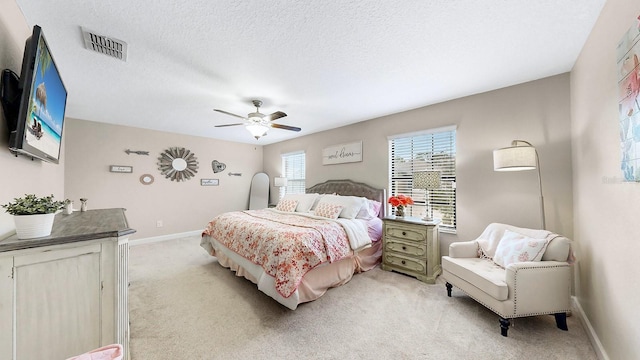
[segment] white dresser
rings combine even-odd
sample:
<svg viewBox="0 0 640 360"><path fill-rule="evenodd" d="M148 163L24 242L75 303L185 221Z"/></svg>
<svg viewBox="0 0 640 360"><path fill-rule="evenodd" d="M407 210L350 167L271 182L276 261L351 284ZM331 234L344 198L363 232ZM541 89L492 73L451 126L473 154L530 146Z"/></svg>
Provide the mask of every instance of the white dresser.
<svg viewBox="0 0 640 360"><path fill-rule="evenodd" d="M124 213L124 209L105 209L74 213L69 215L57 214L51 236L45 238L21 240L13 237L0 241L0 335L0 359L26 360L31 359L65 359L109 344L118 343L123 345L127 359L129 338L128 287L128 236L136 231L129 228Z"/></svg>

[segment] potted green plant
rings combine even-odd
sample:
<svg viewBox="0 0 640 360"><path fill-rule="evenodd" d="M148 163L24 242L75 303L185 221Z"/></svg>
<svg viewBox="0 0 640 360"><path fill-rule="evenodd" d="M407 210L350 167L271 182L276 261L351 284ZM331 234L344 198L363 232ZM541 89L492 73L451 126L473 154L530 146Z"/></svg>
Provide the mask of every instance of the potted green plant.
<svg viewBox="0 0 640 360"><path fill-rule="evenodd" d="M25 197L15 198L13 202L2 205L6 212L14 216L14 220L16 227L16 232L19 239L27 239L47 236L51 234L55 213L64 208L64 201L55 201L53 195L42 197L38 197L34 194L25 194Z"/></svg>

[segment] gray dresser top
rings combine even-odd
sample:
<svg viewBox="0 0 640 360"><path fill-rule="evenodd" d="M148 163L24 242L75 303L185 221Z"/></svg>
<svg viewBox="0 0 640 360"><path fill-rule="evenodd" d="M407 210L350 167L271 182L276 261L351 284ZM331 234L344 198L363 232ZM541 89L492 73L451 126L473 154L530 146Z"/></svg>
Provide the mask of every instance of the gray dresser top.
<svg viewBox="0 0 640 360"><path fill-rule="evenodd" d="M61 213L56 214L52 231L51 236L32 239L18 239L16 235L0 241L0 252L17 250L82 241L113 237L119 237L134 233L136 231L130 228L125 216L125 209L119 208L113 209L104 209L90 210L83 212L77 211L68 215Z"/></svg>

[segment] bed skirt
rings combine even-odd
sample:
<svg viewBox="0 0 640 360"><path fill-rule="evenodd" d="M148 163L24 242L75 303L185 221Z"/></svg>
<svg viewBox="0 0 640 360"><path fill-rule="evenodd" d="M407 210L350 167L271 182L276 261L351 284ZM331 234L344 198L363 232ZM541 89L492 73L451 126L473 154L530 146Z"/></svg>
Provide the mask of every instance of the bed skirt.
<svg viewBox="0 0 640 360"><path fill-rule="evenodd" d="M233 271L239 276L246 278L258 286L259 290L271 297L289 309L295 310L299 304L315 300L322 296L330 288L342 285L350 281L354 274L372 269L380 262L382 251L382 241L373 242L372 246L333 263L324 263L306 273L293 294L287 298L278 293L275 288L275 279L267 274L262 267L247 260L225 247L210 236L204 235L202 245L211 255L216 257L220 265Z"/></svg>

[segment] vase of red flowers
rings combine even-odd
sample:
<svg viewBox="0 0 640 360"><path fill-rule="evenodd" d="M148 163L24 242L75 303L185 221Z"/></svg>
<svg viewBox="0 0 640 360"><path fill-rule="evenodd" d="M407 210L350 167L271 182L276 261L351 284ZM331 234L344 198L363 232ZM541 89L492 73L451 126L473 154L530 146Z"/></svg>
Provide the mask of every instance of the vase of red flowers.
<svg viewBox="0 0 640 360"><path fill-rule="evenodd" d="M395 209L395 217L404 217L405 206L414 204L414 202L410 196L400 194L395 196L391 196L388 201Z"/></svg>

